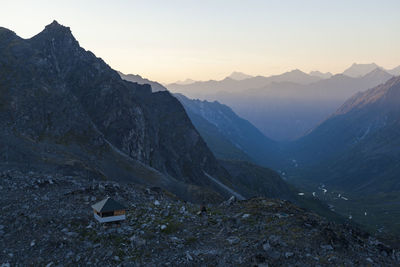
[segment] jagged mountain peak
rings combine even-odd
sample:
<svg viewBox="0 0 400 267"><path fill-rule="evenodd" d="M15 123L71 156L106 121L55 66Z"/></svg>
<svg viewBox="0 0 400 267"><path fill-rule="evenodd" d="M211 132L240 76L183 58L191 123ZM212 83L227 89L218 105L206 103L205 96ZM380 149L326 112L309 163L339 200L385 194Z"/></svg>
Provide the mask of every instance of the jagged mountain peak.
<svg viewBox="0 0 400 267"><path fill-rule="evenodd" d="M33 37L31 39L34 41L42 41L61 42L64 44L79 46L78 42L73 35L71 31L70 27L67 27L60 24L55 20L50 24L46 26L45 26L44 30Z"/></svg>
<svg viewBox="0 0 400 267"><path fill-rule="evenodd" d="M48 34L55 33L62 33L72 35L72 33L70 27L65 26L60 24L55 20L53 22L46 26L45 25L45 29L38 35L46 33Z"/></svg>
<svg viewBox="0 0 400 267"><path fill-rule="evenodd" d="M69 30L69 27L64 26L59 23L58 22L57 20L53 20L53 22L46 26L44 27L49 29L52 28L68 28Z"/></svg>

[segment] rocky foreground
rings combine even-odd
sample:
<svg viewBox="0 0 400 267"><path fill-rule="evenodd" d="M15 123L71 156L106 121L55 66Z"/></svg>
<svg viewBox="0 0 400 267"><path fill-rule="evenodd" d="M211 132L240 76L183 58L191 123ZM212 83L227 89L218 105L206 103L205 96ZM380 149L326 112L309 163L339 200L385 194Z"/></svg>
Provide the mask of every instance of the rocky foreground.
<svg viewBox="0 0 400 267"><path fill-rule="evenodd" d="M85 178L59 175L45 175L37 173L23 173L15 171L0 172L0 266L28 265L43 266L60 266L64 265L85 266L91 265L152 266L200 265L209 266L319 266L333 265L354 266L391 266L400 265L400 253L365 233L350 226L333 224L314 214L301 209L285 201L258 198L244 201L236 201L232 199L219 205L207 206L207 214L199 215L200 206L183 202L172 195L158 188L147 188L131 184L121 184L105 181L93 181ZM92 216L91 204L109 196L128 206L127 219L119 226L105 226L97 223Z"/></svg>

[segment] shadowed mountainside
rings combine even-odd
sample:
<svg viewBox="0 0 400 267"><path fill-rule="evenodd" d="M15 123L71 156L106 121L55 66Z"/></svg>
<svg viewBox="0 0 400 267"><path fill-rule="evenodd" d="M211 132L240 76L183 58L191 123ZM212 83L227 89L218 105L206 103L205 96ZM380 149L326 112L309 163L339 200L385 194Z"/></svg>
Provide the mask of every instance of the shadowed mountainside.
<svg viewBox="0 0 400 267"><path fill-rule="evenodd" d="M320 178L321 182L339 185L344 188L362 192L372 192L400 190L400 180L398 179L400 154L398 150L400 143L400 106L400 78L396 77L385 83L367 91L355 95L343 104L334 114L321 124L308 135L296 142L292 149L294 158L298 159L298 163L302 165L308 165L323 164L323 173Z"/></svg>
<svg viewBox="0 0 400 267"><path fill-rule="evenodd" d="M240 159L233 156L222 154L227 151L226 146L222 146L222 142L219 143L215 142L216 136L221 135L231 142L232 146L229 150L239 149L249 156L253 162L263 166L270 166L275 162L280 160L280 156L277 143L264 136L259 130L246 120L238 116L231 108L216 101L212 102L196 100L190 99L181 94L175 94L184 107L195 126L206 141L210 140L210 145L211 149L216 151L216 155L221 155L221 159ZM200 120L198 117L202 118L217 129L217 133L213 134L216 131L209 131L212 127Z"/></svg>

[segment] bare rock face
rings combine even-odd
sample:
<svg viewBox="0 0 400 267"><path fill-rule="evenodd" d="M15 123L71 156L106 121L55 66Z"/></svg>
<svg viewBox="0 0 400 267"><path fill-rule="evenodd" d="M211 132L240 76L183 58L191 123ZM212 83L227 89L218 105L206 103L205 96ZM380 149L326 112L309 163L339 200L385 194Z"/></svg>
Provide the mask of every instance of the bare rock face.
<svg viewBox="0 0 400 267"><path fill-rule="evenodd" d="M152 93L150 86L125 81L102 60L98 58L92 53L81 48L69 29L54 21L39 34L30 39L23 39L6 29L0 28L0 117L1 133L0 149L4 162L16 164L29 164L38 167L43 165L61 168L80 167L107 178L131 180L159 185L170 188L179 183L184 187L188 184L207 188L207 190L218 191L204 174L206 172L226 182L229 175L217 162L191 123L180 103L166 91ZM133 171L139 163L149 166L156 178Z"/></svg>

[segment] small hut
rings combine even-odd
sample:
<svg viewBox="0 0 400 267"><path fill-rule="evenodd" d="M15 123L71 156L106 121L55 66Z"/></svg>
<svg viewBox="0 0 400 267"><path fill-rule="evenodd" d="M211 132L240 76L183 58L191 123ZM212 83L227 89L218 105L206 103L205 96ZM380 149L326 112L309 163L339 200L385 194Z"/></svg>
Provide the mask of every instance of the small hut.
<svg viewBox="0 0 400 267"><path fill-rule="evenodd" d="M107 198L93 205L92 206L94 212L94 216L96 220L97 220L101 223L112 222L121 221L126 219L125 212L126 214L126 208L121 204L114 200L109 197L107 197Z"/></svg>

